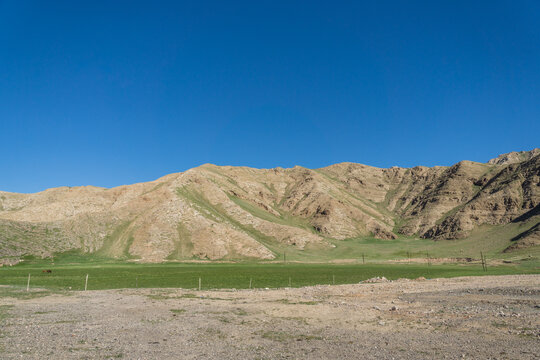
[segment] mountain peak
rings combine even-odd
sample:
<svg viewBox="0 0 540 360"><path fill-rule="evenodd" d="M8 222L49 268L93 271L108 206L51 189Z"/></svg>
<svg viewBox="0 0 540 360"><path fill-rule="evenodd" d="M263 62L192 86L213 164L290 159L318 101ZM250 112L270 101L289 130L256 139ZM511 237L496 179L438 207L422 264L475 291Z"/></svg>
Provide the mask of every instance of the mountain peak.
<svg viewBox="0 0 540 360"><path fill-rule="evenodd" d="M536 148L529 151L523 151L515 152L517 151L502 154L495 158L491 159L486 163L490 164L501 165L505 165L522 162L530 159L539 154L540 154L540 148Z"/></svg>

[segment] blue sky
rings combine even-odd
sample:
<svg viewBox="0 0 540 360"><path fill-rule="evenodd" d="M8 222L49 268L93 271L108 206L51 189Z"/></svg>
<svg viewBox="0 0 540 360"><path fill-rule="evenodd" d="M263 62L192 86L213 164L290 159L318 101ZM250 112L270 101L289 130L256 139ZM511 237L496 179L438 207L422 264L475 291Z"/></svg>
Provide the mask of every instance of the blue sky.
<svg viewBox="0 0 540 360"><path fill-rule="evenodd" d="M540 147L540 3L536 1L221 1L87 1L5 1L0 2L0 191L33 192L56 186L92 185L109 187L150 180L206 163L260 167L290 167L297 165L316 168L347 160L380 167L449 165L462 160L485 161L503 152Z"/></svg>

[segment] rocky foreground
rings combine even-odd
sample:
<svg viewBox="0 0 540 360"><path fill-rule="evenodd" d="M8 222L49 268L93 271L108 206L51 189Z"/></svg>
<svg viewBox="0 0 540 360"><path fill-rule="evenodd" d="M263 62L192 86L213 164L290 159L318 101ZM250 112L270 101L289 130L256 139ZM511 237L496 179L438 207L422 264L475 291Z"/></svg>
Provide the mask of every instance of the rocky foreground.
<svg viewBox="0 0 540 360"><path fill-rule="evenodd" d="M540 275L516 276L494 276L387 282L383 279L354 285L324 286L277 290L201 291L178 289L141 289L77 292L21 300L21 294L10 288L3 287L4 296L0 298L0 359L84 359L107 358L144 359L300 359L463 359L538 359L540 345Z"/></svg>

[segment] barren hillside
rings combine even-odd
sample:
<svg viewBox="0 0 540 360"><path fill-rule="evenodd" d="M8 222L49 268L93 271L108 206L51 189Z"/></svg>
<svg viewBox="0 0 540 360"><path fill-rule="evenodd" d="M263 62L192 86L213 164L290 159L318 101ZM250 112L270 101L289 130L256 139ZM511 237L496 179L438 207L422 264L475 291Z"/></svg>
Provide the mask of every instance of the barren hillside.
<svg viewBox="0 0 540 360"><path fill-rule="evenodd" d="M54 253L77 249L106 256L154 261L197 258L206 259L235 259L240 258L273 259L285 249L308 250L316 252L331 251L337 242L353 238L370 237L392 241L398 237L409 236L438 240L466 238L485 225L516 228L518 232L508 232L508 241L515 241L507 250L538 245L538 224L540 220L540 152L535 151L505 154L486 163L463 161L450 167L378 168L352 163L343 163L313 170L301 167L267 169L206 165L180 173L168 175L154 181L109 189L93 187L60 187L33 194L0 193L0 258L11 258L26 255L50 256Z"/></svg>

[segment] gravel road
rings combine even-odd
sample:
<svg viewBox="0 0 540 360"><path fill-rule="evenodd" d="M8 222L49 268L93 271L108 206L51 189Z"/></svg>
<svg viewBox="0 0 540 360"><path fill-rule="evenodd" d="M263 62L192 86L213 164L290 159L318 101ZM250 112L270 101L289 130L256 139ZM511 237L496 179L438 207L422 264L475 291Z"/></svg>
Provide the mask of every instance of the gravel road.
<svg viewBox="0 0 540 360"><path fill-rule="evenodd" d="M270 290L240 290L200 291L184 289L132 289L44 294L32 293L28 296L21 290L4 287L0 301L0 359L240 359L540 359L540 275L518 275L383 282Z"/></svg>

